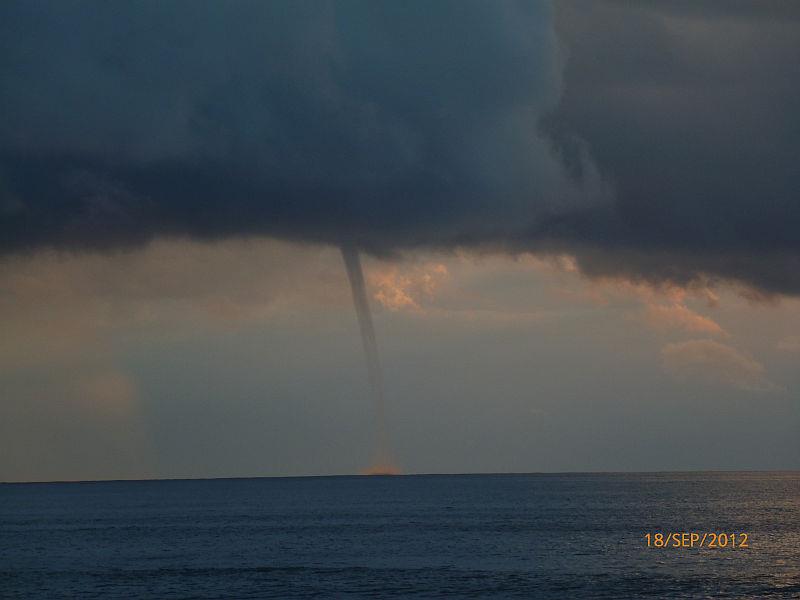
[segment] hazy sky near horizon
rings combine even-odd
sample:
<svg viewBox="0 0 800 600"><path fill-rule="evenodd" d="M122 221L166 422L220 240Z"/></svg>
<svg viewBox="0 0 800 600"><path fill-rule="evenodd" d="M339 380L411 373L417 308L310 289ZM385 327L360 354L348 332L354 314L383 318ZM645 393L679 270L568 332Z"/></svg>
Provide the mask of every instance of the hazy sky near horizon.
<svg viewBox="0 0 800 600"><path fill-rule="evenodd" d="M0 11L0 330L0 480L247 476L354 473L369 466L373 453L373 416L357 322L338 245L360 248L381 351L393 459L404 472L466 472L800 468L800 175L796 163L800 142L800 8L789 2L670 3L472 2L411 3L343 1L131 4L6 2Z"/></svg>

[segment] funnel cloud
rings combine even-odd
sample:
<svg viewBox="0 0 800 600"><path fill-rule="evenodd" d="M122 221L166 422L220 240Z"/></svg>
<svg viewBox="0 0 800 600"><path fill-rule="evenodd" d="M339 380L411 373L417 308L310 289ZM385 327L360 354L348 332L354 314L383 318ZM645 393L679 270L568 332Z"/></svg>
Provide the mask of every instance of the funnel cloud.
<svg viewBox="0 0 800 600"><path fill-rule="evenodd" d="M396 471L392 461L386 422L383 375L380 360L375 331L359 254L355 247L344 245L341 250L351 289L366 361L370 393L375 413L375 439L376 449L373 464L367 472L371 474L386 473Z"/></svg>

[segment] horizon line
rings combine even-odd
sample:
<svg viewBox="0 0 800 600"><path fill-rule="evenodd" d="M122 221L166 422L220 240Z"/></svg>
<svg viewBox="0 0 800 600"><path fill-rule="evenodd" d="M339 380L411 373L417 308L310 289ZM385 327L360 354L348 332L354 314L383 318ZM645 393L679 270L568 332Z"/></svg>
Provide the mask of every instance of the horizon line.
<svg viewBox="0 0 800 600"><path fill-rule="evenodd" d="M33 480L0 481L0 485L110 483L121 483L125 482L136 483L178 481L199 481L273 479L350 478L379 478L420 477L495 476L547 476L570 475L646 475L669 474L733 474L737 473L762 474L800 474L800 469L704 469L684 470L666 469L648 471L634 470L540 471L476 472L420 472L389 474L374 474L352 473L325 474L285 475L223 476L215 477L168 477L89 479Z"/></svg>

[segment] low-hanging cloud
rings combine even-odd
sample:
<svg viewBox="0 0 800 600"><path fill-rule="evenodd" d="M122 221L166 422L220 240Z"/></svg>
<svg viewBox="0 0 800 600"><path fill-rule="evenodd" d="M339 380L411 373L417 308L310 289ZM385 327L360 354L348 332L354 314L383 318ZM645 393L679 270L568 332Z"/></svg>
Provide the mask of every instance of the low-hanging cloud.
<svg viewBox="0 0 800 600"><path fill-rule="evenodd" d="M415 3L379 2L193 2L116 4L71 2L7 2L0 9L3 90L0 94L0 179L2 186L2 249L8 251L41 246L104 247L139 242L160 235L221 236L255 234L359 246L379 253L422 244L444 246L490 241L521 234L543 218L569 210L587 201L537 132L539 118L556 105L560 88L560 64L550 10L546 4L465 2Z"/></svg>
<svg viewBox="0 0 800 600"><path fill-rule="evenodd" d="M672 281L681 284L706 278L736 280L765 292L800 294L800 203L796 202L800 181L797 158L800 147L800 79L794 74L800 59L800 4L783 2L619 2L612 0L588 4L567 0L557 3L557 27L569 55L564 74L564 90L558 108L544 120L543 127L576 177L581 177L587 155L614 187L616 200L606 210L575 214L562 222L564 236L584 245L576 250L582 271L594 276L621 276L653 282Z"/></svg>
<svg viewBox="0 0 800 600"><path fill-rule="evenodd" d="M587 275L684 284L697 280L731 279L770 293L800 293L800 215L796 158L800 143L800 85L792 70L800 60L800 7L784 3L668 4L597 2L590 6L531 2L253 2L87 3L70 0L59 2L3 2L0 13L0 253L46 248L102 249L133 245L161 236L190 236L198 239L258 235L351 246L381 254L412 248L489 247L513 252L530 250L574 255Z"/></svg>

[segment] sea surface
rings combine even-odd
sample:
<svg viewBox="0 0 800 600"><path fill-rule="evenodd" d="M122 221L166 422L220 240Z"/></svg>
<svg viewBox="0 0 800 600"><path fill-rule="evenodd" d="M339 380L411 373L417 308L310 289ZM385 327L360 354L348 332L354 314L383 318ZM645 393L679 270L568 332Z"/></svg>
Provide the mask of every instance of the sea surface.
<svg viewBox="0 0 800 600"><path fill-rule="evenodd" d="M654 474L569 474L274 478L23 484L0 484L0 598L392 598L396 597L451 598L800 598L800 473L662 473ZM748 548L647 548L647 532L748 532Z"/></svg>

